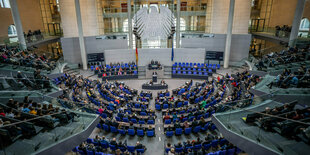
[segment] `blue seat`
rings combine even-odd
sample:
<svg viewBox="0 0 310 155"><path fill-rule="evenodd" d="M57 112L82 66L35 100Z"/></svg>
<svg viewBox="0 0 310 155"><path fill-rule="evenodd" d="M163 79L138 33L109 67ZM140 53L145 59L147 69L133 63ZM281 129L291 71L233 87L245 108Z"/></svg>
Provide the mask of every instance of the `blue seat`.
<svg viewBox="0 0 310 155"><path fill-rule="evenodd" d="M182 153L183 152L183 148L182 147L180 148L175 148L175 152L178 153Z"/></svg>
<svg viewBox="0 0 310 155"><path fill-rule="evenodd" d="M207 131L207 130L209 126L210 122L209 122L205 124L204 127L201 128L202 131Z"/></svg>
<svg viewBox="0 0 310 155"><path fill-rule="evenodd" d="M149 137L153 137L155 135L154 131L146 131L146 135Z"/></svg>
<svg viewBox="0 0 310 155"><path fill-rule="evenodd" d="M117 133L118 131L116 127L112 126L110 126L111 132L113 133Z"/></svg>
<svg viewBox="0 0 310 155"><path fill-rule="evenodd" d="M144 136L144 131L140 129L137 130L137 135L140 136Z"/></svg>
<svg viewBox="0 0 310 155"><path fill-rule="evenodd" d="M172 148L165 148L165 152L168 153L171 149Z"/></svg>
<svg viewBox="0 0 310 155"><path fill-rule="evenodd" d="M104 153L102 152L95 152L95 155L104 155Z"/></svg>
<svg viewBox="0 0 310 155"><path fill-rule="evenodd" d="M143 149L138 149L136 150L138 155L139 153L142 154L146 151Z"/></svg>
<svg viewBox="0 0 310 155"><path fill-rule="evenodd" d="M134 117L133 119L132 117L131 122L135 124L136 122L137 124L137 121Z"/></svg>
<svg viewBox="0 0 310 155"><path fill-rule="evenodd" d="M192 132L192 128L190 126L189 128L185 128L184 134L188 135Z"/></svg>
<svg viewBox="0 0 310 155"><path fill-rule="evenodd" d="M134 136L135 134L135 130L133 129L128 129L128 135Z"/></svg>
<svg viewBox="0 0 310 155"><path fill-rule="evenodd" d="M221 146L229 142L225 139L221 139L219 142L219 146L220 144Z"/></svg>
<svg viewBox="0 0 310 155"><path fill-rule="evenodd" d="M95 70L94 69L94 66L91 66L91 71Z"/></svg>
<svg viewBox="0 0 310 155"><path fill-rule="evenodd" d="M178 102L177 104L177 108L184 106L183 105L183 103L182 102Z"/></svg>
<svg viewBox="0 0 310 155"><path fill-rule="evenodd" d="M188 101L184 101L184 106L187 106L189 102Z"/></svg>
<svg viewBox="0 0 310 155"><path fill-rule="evenodd" d="M173 131L167 131L166 133L166 137L172 137L173 135Z"/></svg>
<svg viewBox="0 0 310 155"><path fill-rule="evenodd" d="M173 69L172 74L176 74L176 70L174 70Z"/></svg>
<svg viewBox="0 0 310 155"><path fill-rule="evenodd" d="M175 133L175 135L179 136L180 134L181 136L183 131L182 128L176 128Z"/></svg>
<svg viewBox="0 0 310 155"><path fill-rule="evenodd" d="M216 128L217 127L213 124L212 123L211 130L212 131L214 131Z"/></svg>
<svg viewBox="0 0 310 155"><path fill-rule="evenodd" d="M143 120L139 120L139 124L145 124L145 121Z"/></svg>
<svg viewBox="0 0 310 155"><path fill-rule="evenodd" d="M88 155L94 155L94 152L90 150L86 150L87 154Z"/></svg>
<svg viewBox="0 0 310 155"><path fill-rule="evenodd" d="M127 146L127 148L128 152L133 153L135 152L135 146Z"/></svg>
<svg viewBox="0 0 310 155"><path fill-rule="evenodd" d="M199 145L195 145L194 148L195 151L198 151L202 149L202 144L197 144Z"/></svg>
<svg viewBox="0 0 310 155"><path fill-rule="evenodd" d="M197 126L193 129L193 133L196 133L200 132L201 128L201 126Z"/></svg>
<svg viewBox="0 0 310 155"><path fill-rule="evenodd" d="M101 129L101 124L99 122L96 127L100 129Z"/></svg>
<svg viewBox="0 0 310 155"><path fill-rule="evenodd" d="M114 145L111 145L111 143L109 146L112 151L114 151L118 148Z"/></svg>
<svg viewBox="0 0 310 155"><path fill-rule="evenodd" d="M100 142L100 144L103 149L107 149L109 146L108 142Z"/></svg>
<svg viewBox="0 0 310 155"><path fill-rule="evenodd" d="M220 64L217 64L217 69L220 69Z"/></svg>
<svg viewBox="0 0 310 155"><path fill-rule="evenodd" d="M126 117L124 117L123 120L123 122L129 122L129 119Z"/></svg>
<svg viewBox="0 0 310 155"><path fill-rule="evenodd" d="M147 115L146 112L140 112L140 115L145 116Z"/></svg>
<svg viewBox="0 0 310 155"><path fill-rule="evenodd" d="M149 120L148 119L147 124L155 124L154 120Z"/></svg>
<svg viewBox="0 0 310 155"><path fill-rule="evenodd" d="M102 127L106 132L109 132L109 126L105 124L103 124Z"/></svg>
<svg viewBox="0 0 310 155"><path fill-rule="evenodd" d="M86 142L89 143L93 143L93 139L89 138L87 138Z"/></svg>
<svg viewBox="0 0 310 155"><path fill-rule="evenodd" d="M125 135L126 134L126 130L122 129L118 129L118 131L121 135Z"/></svg>
<svg viewBox="0 0 310 155"><path fill-rule="evenodd" d="M227 150L227 154L225 155L234 155L235 151L235 148L231 149L229 149Z"/></svg>
<svg viewBox="0 0 310 155"><path fill-rule="evenodd" d="M166 121L165 119L165 124L171 124L171 119L167 119Z"/></svg>
<svg viewBox="0 0 310 155"><path fill-rule="evenodd" d="M139 73L135 70L134 73L136 75Z"/></svg>
<svg viewBox="0 0 310 155"><path fill-rule="evenodd" d="M169 105L167 104L163 104L163 109L168 109L169 107Z"/></svg>
<svg viewBox="0 0 310 155"><path fill-rule="evenodd" d="M159 104L155 104L156 111L157 110L161 110L161 105Z"/></svg>
<svg viewBox="0 0 310 155"><path fill-rule="evenodd" d="M208 150L211 146L211 144L204 144L203 146L204 150Z"/></svg>
<svg viewBox="0 0 310 155"><path fill-rule="evenodd" d="M213 148L217 148L219 141L220 140L215 139L217 140L212 140L211 145Z"/></svg>

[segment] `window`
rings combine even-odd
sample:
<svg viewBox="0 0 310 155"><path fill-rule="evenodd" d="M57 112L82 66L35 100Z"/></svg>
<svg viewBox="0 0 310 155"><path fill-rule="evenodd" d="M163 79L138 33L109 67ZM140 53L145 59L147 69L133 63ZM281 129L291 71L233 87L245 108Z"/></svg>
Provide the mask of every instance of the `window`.
<svg viewBox="0 0 310 155"><path fill-rule="evenodd" d="M11 8L10 5L9 0L0 0L0 4L2 8Z"/></svg>
<svg viewBox="0 0 310 155"><path fill-rule="evenodd" d="M299 30L302 31L309 31L310 24L309 19L305 18L301 20L300 26Z"/></svg>
<svg viewBox="0 0 310 155"><path fill-rule="evenodd" d="M17 36L17 33L15 25L10 25L8 28L8 36L11 37Z"/></svg>

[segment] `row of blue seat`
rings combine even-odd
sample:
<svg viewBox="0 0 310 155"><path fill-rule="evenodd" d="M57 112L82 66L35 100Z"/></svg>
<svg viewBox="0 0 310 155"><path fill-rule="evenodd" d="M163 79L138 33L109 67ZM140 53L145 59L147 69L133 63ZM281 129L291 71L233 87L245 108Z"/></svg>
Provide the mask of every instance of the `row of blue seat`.
<svg viewBox="0 0 310 155"><path fill-rule="evenodd" d="M195 63L181 62L183 63L179 62L180 63L175 62L173 65L173 67L178 67L176 66L183 67L192 67L197 66L199 68L207 67L210 68L214 66L219 69L220 68L220 64L209 64L199 63Z"/></svg>
<svg viewBox="0 0 310 155"><path fill-rule="evenodd" d="M131 136L135 136L137 134L139 136L143 137L145 135L144 130L140 129L137 129L137 131L134 129L127 129L129 130L121 129L117 129L116 127L107 125L106 124L102 124L102 127L100 123L99 125L98 123L97 128L101 128L107 132L118 133L122 135L126 135L126 133ZM155 136L155 132L152 130L148 130L147 132L146 130L146 134L148 137L152 137Z"/></svg>
<svg viewBox="0 0 310 155"><path fill-rule="evenodd" d="M206 150L210 149L212 147L211 144L206 144L204 145L200 144L196 144L198 145L188 147L176 148L175 147L175 152L179 154L185 152L187 151L185 150L189 150L189 149L194 151L195 152L202 150L200 149ZM215 152L211 152L207 154L204 155L235 155L235 153L237 154L241 152L241 150L239 149L231 148L233 149L224 150L220 150ZM170 150L170 148L166 148L165 151L167 154Z"/></svg>
<svg viewBox="0 0 310 155"><path fill-rule="evenodd" d="M135 149L135 146L119 147L118 147L114 145L112 145L107 142L99 142L99 143L94 141L93 139L89 138L87 140L88 143L91 143L95 145L95 146L99 146L103 148L104 149L108 149L109 147L111 151L117 151L115 150L119 149L123 152L127 151L131 153L135 153L135 152L142 154L145 152L145 149ZM89 150L85 150L87 151L87 155L109 155L111 154L106 154L102 152L96 152ZM71 151L76 152L77 152L83 155L85 154L81 149L80 151L78 146L76 147Z"/></svg>
<svg viewBox="0 0 310 155"><path fill-rule="evenodd" d="M217 148L219 144L220 145L223 145L229 142L225 139L220 139L222 140L215 139L217 140L212 140L211 143L202 145L203 144L199 144L192 146L177 148L175 148L176 153L181 153L185 151L186 150L190 149L196 151L200 150L201 149L207 150L211 148L211 147L213 148ZM165 151L167 154L170 150L170 148L166 148Z"/></svg>
<svg viewBox="0 0 310 155"><path fill-rule="evenodd" d="M181 71L183 72L174 70L173 69L172 74L178 74L193 75L208 76L212 76L212 73L208 72L195 72L187 71L189 72L185 71Z"/></svg>
<svg viewBox="0 0 310 155"><path fill-rule="evenodd" d="M214 72L215 73L216 72L216 68L208 68L210 69L202 68L204 69L198 68L199 69L193 68L177 68L173 67L172 70L181 71L189 71L196 72L194 71L201 72L210 72L210 73Z"/></svg>
<svg viewBox="0 0 310 155"><path fill-rule="evenodd" d="M194 129L191 128L193 127L185 128L184 130L184 134L187 135L191 134L192 133L197 133L201 131L203 132L207 131L207 130L209 126L208 122L204 127L198 126L194 127ZM166 131L166 135L167 137L171 137L175 134L177 136L179 136L183 134L183 129L181 128L176 128L175 131ZM211 126L211 129L212 131L216 129L216 127L213 123Z"/></svg>

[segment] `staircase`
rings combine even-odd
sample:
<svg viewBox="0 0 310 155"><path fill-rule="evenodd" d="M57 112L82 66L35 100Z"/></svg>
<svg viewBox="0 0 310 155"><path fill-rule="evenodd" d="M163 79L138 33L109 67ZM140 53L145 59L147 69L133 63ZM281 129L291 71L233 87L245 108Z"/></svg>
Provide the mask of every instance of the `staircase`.
<svg viewBox="0 0 310 155"><path fill-rule="evenodd" d="M65 72L71 75L74 74L75 75L79 75L80 74L80 70L77 64L66 64L64 68L63 69L63 73L65 73Z"/></svg>

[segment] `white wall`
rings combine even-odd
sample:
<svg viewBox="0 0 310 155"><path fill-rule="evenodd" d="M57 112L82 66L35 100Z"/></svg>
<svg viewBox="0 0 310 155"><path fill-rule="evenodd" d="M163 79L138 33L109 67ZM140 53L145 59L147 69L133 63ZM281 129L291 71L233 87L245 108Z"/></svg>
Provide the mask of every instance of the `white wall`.
<svg viewBox="0 0 310 155"><path fill-rule="evenodd" d="M227 32L228 14L229 10L229 6L230 0L213 0L212 3L213 5L212 10L211 29L211 33L218 34L226 34ZM248 34L248 29L250 17L251 9L251 1L249 0L235 0L234 18L233 25L233 29L232 33L235 34Z"/></svg>
<svg viewBox="0 0 310 155"><path fill-rule="evenodd" d="M220 51L224 52L225 50L226 38L226 34L215 34L214 37L210 38L182 38L182 42L181 47L184 48L205 48L206 51ZM233 34L232 36L231 51L230 58L230 62L237 62L244 58L247 58L249 53L249 49L251 40L251 35L249 34Z"/></svg>
<svg viewBox="0 0 310 155"><path fill-rule="evenodd" d="M63 34L65 38L70 37L78 37L78 32L76 15L75 8L75 0L60 0L60 4L61 24L63 30ZM80 4L82 20L83 30L84 36L95 36L99 34L98 24L97 17L97 13L96 0L80 0Z"/></svg>
<svg viewBox="0 0 310 155"><path fill-rule="evenodd" d="M175 62L191 62L204 63L205 55L205 50L201 48L182 48L174 49L174 60L172 63L171 58L171 51L170 47L165 49L138 49L139 57L138 66L144 66L148 65L151 61L151 60L158 61L163 65L166 66L170 66ZM115 62L124 62L136 61L135 54L135 50L127 49L116 49L114 50L106 50L104 51L105 55L106 63Z"/></svg>

